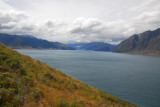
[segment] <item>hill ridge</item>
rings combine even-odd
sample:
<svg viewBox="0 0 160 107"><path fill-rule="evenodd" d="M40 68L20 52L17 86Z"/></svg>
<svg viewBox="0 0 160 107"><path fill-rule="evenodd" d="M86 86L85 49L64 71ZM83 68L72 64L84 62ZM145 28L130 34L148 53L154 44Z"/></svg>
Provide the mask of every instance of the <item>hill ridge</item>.
<svg viewBox="0 0 160 107"><path fill-rule="evenodd" d="M18 48L22 49L20 48L25 49L54 49L69 50L73 50L75 49L67 45L57 42L52 42L42 39L37 38L30 35L12 35L8 34L0 33L0 42L1 42L8 46L12 48L16 48L20 49Z"/></svg>

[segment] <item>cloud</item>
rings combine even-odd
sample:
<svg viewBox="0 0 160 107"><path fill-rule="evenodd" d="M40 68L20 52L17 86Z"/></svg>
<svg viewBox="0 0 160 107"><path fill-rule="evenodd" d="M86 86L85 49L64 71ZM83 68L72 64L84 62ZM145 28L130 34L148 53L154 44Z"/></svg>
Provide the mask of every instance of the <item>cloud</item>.
<svg viewBox="0 0 160 107"><path fill-rule="evenodd" d="M159 21L160 15L160 1L158 0L147 0L145 1L144 1L139 5L133 8L131 8L130 7L129 12L133 13L137 13L137 15L130 20L130 25L133 29L134 27L135 32L133 33L140 33L146 30L153 30L160 27L160 19Z"/></svg>
<svg viewBox="0 0 160 107"><path fill-rule="evenodd" d="M26 34L28 31L33 29L33 27L32 27L33 25L30 25L28 21L29 21L28 16L25 12L21 12L13 10L8 10L6 11L0 10L0 32L3 33L19 34Z"/></svg>
<svg viewBox="0 0 160 107"><path fill-rule="evenodd" d="M0 1L0 5L2 5L0 8L0 32L2 33L6 33L24 35L22 34L32 35L37 36L35 37L46 39L50 41L69 42L84 42L101 41L116 44L134 34L140 33L147 30L153 30L159 27L160 27L160 13L159 8L160 10L160 5L159 0L147 0L146 2L142 2L142 4L138 5L127 10L129 14L134 15L130 18L120 18L115 20L109 21L110 20L107 21L101 20L97 18L86 18L80 17L75 19L71 21L66 19L57 19L49 18L44 21L40 22L36 20L32 20L32 16L25 12L16 10L4 3L4 2ZM121 12L122 13L117 15L120 16L125 14ZM108 13L111 14L111 12ZM7 7L6 9L4 8Z"/></svg>
<svg viewBox="0 0 160 107"><path fill-rule="evenodd" d="M98 29L95 29L102 24L101 23L101 22L96 19L89 19L79 18L77 19L76 19L73 25L73 27L71 33L74 34L97 34L98 33Z"/></svg>
<svg viewBox="0 0 160 107"><path fill-rule="evenodd" d="M134 11L138 12L136 11L141 12L148 11L159 10L160 8L160 1L158 0L145 0L143 1L142 2L142 3L134 7L132 7L128 10L131 12L136 12Z"/></svg>

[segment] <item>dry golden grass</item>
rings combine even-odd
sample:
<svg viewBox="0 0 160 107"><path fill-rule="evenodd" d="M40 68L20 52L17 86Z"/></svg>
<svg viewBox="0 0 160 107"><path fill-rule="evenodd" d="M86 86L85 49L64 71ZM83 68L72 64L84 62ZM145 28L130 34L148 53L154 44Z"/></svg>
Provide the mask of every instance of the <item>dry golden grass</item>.
<svg viewBox="0 0 160 107"><path fill-rule="evenodd" d="M56 69L49 66L39 61L35 60L30 57L17 52L11 49L0 43L0 51L3 51L7 52L8 58L8 59L14 57L18 57L22 65L22 67L17 69L12 70L8 64L6 63L2 63L2 65L9 66L10 71L6 71L9 73L10 77L6 77L13 81L17 80L21 82L17 83L20 90L23 86L24 87L29 91L22 89L23 94L21 94L23 97L24 101L20 104L17 106L36 107L133 107L137 106L135 105L111 95L98 89L88 85L69 76ZM21 75L17 74L15 74L21 70L18 69L22 69L26 71L26 75ZM18 78L25 78L25 80L31 82L26 84L25 84ZM1 106L6 106L6 102L2 102ZM8 101L11 106L14 106L12 102L10 100ZM4 70L0 70L1 75L4 76L3 74ZM13 97L17 96L17 92ZM4 82L4 77L3 80Z"/></svg>

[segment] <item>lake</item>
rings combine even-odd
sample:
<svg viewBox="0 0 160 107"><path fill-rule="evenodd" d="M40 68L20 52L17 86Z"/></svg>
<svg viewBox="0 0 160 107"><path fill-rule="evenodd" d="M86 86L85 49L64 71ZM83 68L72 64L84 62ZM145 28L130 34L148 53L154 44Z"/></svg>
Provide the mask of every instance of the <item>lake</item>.
<svg viewBox="0 0 160 107"><path fill-rule="evenodd" d="M35 59L39 60L51 66L56 68L69 75L77 79L95 87L105 91L111 94L128 101L132 103L136 104L142 107L160 107L160 56L139 55L123 54L119 53L103 52L90 51L72 50L34 50L18 49L16 50L20 52L30 56Z"/></svg>

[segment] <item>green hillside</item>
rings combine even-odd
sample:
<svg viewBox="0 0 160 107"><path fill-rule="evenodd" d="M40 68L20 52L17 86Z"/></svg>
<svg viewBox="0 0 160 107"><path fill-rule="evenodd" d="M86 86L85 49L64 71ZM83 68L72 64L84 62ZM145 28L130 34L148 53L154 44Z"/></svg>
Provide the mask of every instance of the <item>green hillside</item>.
<svg viewBox="0 0 160 107"><path fill-rule="evenodd" d="M100 90L88 85L73 78L45 64L33 59L30 57L22 54L0 43L0 106L3 107L21 107L19 106L28 107L135 107L136 105L127 102L116 97L106 93Z"/></svg>

